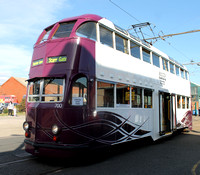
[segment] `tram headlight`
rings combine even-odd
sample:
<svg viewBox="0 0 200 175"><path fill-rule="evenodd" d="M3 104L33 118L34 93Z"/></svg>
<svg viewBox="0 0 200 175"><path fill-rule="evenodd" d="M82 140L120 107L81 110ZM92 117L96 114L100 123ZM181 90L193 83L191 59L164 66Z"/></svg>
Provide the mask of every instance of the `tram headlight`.
<svg viewBox="0 0 200 175"><path fill-rule="evenodd" d="M23 124L23 128L25 131L29 131L27 130L31 127L30 126L28 122L24 122Z"/></svg>
<svg viewBox="0 0 200 175"><path fill-rule="evenodd" d="M52 126L52 133L56 135L57 134L59 133L60 129L56 124Z"/></svg>

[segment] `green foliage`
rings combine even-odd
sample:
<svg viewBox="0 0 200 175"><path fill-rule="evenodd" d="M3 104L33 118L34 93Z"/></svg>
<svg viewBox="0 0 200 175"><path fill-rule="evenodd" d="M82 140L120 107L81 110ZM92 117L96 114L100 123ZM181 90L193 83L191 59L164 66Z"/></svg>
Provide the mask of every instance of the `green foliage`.
<svg viewBox="0 0 200 175"><path fill-rule="evenodd" d="M22 102L21 103L17 105L17 112L25 112L26 110L25 109L26 99L22 99Z"/></svg>
<svg viewBox="0 0 200 175"><path fill-rule="evenodd" d="M6 107L3 111L4 114L8 114L8 109Z"/></svg>

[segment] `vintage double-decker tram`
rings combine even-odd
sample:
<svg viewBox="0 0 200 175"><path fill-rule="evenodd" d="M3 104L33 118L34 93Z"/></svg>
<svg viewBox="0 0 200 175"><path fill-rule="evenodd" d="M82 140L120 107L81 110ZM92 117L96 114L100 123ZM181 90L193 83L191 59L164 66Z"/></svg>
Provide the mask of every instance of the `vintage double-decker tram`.
<svg viewBox="0 0 200 175"><path fill-rule="evenodd" d="M68 18L60 21L46 28L41 34L35 44L28 82L26 121L23 126L25 130L25 150L35 155L52 156L68 155L72 151L83 148L93 148L117 144L150 136L155 140L170 134L179 129L191 126L190 89L189 75L187 69L157 49L138 39L106 19L96 15L84 15L76 17Z"/></svg>

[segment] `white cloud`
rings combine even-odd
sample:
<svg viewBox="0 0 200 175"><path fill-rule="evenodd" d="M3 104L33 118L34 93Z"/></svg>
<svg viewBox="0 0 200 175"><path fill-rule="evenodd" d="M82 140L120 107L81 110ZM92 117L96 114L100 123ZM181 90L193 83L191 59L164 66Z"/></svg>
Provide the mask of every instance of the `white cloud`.
<svg viewBox="0 0 200 175"><path fill-rule="evenodd" d="M32 54L32 52L28 51L25 47L21 46L9 45L0 45L0 84L5 81L5 76L7 79L12 76L21 77L28 77L28 71L27 67L31 66L30 65Z"/></svg>
<svg viewBox="0 0 200 175"><path fill-rule="evenodd" d="M0 85L4 83L6 80L12 76L21 77L28 77L29 69L32 56L33 49L32 48L38 37L44 28L60 19L56 16L59 11L65 8L66 10L70 7L68 1L69 0L36 0L32 1L28 0L17 0L19 1L12 0L8 1L4 0L0 0L0 14L1 18L0 23L0 79Z"/></svg>
<svg viewBox="0 0 200 175"><path fill-rule="evenodd" d="M13 0L7 1L4 0L0 1L0 14L1 18L0 25L1 32L0 33L0 38L7 39L12 38L12 40L29 37L27 38L29 38L40 33L43 28L57 21L56 14L61 9L64 7L69 8L69 4L67 0L36 0L32 1L28 0L21 0L15 1Z"/></svg>

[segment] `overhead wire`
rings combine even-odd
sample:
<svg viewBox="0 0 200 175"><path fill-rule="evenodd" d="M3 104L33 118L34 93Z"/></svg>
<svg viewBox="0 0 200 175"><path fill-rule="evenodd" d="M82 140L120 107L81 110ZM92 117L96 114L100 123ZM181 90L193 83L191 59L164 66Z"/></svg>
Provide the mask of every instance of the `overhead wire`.
<svg viewBox="0 0 200 175"><path fill-rule="evenodd" d="M141 23L141 21L139 20L127 11L122 8L111 0L109 0L110 2L124 12L132 18L138 22ZM178 52L182 55L188 60L191 61L191 59L182 52L173 46L172 45L171 43L167 41L163 38L160 38L167 43L169 44L167 45L169 45ZM151 25L149 30L153 33L154 38L155 36L155 34L152 28L151 29ZM134 30L135 32L138 37L141 38L137 35L139 34L137 32L135 28ZM162 32L164 34L162 30L158 33L158 36L160 36L159 33ZM154 30L156 26L154 24ZM142 36L144 36L142 32L140 31L142 34ZM148 34L143 33L146 35Z"/></svg>
<svg viewBox="0 0 200 175"><path fill-rule="evenodd" d="M112 2L112 0L109 0L110 2L123 11L127 14L138 22L140 23L140 21L128 12L116 4L117 3Z"/></svg>

